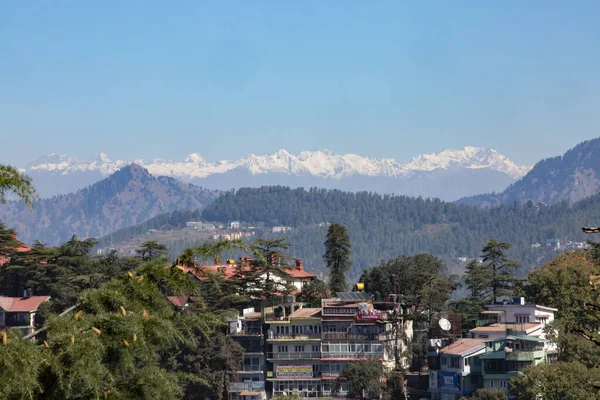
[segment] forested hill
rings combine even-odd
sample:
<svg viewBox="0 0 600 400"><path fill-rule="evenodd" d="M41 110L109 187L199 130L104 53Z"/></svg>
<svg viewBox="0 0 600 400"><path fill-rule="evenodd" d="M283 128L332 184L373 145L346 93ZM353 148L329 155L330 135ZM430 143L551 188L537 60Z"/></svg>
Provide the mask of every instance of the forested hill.
<svg viewBox="0 0 600 400"><path fill-rule="evenodd" d="M482 206L495 206L501 204L510 204L516 201L523 203L530 201L552 204L565 200L572 203L598 193L600 189L600 137L579 144L561 156L545 159L537 163L532 170L519 180L511 185L501 193L479 195L458 200L458 203Z"/></svg>
<svg viewBox="0 0 600 400"><path fill-rule="evenodd" d="M66 241L74 234L81 237L99 237L115 230L136 224L162 213L179 209L200 209L220 194L215 191L211 191L164 176L154 177L145 169L134 163L116 172L100 182L71 194L56 196L36 202L32 213L22 201L14 201L0 206L0 220L18 232L20 239L28 243L38 240L49 245L55 245Z"/></svg>
<svg viewBox="0 0 600 400"><path fill-rule="evenodd" d="M473 258L478 256L483 245L491 238L514 244L509 255L526 266L524 271L553 255L545 245L547 239L560 239L564 243L569 240L583 242L588 238L581 231L582 226L600 223L600 196L595 196L569 206L565 201L550 207L529 203L483 209L438 200L374 194L365 192L356 193L319 189L292 189L284 187L265 187L255 189L247 188L225 193L203 210L203 218L210 221L225 221L238 220L254 223L262 221L269 225L285 225L297 228L285 235L293 244L294 255L304 258L308 267L317 270L322 268L323 243L326 230L322 223L339 223L348 226L354 254L354 274L385 259L403 254L431 253L456 266L459 257ZM531 247L540 242L541 247Z"/></svg>

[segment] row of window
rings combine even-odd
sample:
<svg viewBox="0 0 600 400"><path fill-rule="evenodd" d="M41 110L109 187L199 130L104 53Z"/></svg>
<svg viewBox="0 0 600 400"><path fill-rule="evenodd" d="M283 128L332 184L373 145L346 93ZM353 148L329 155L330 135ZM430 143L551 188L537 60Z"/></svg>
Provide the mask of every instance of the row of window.
<svg viewBox="0 0 600 400"><path fill-rule="evenodd" d="M290 326L276 326L274 331L278 334L321 334L321 325L292 325Z"/></svg>
<svg viewBox="0 0 600 400"><path fill-rule="evenodd" d="M357 308L333 308L325 307L327 308L323 308L323 314L355 314L359 311L358 310Z"/></svg>
<svg viewBox="0 0 600 400"><path fill-rule="evenodd" d="M293 345L295 346L287 345L279 345L278 344L277 349L279 353L288 353L291 348L295 352L304 352L308 351L315 352L320 352L322 347L318 344L314 344L312 345Z"/></svg>
<svg viewBox="0 0 600 400"><path fill-rule="evenodd" d="M366 341L364 342L360 342L352 343L346 342L334 343L336 342L324 343L322 345L322 352L339 353L383 353L383 344L379 342L370 342Z"/></svg>

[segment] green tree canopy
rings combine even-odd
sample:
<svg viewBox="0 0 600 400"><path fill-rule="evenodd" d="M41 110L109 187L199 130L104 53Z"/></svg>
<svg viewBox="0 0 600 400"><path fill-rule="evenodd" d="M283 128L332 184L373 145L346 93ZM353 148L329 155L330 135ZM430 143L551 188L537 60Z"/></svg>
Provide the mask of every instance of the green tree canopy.
<svg viewBox="0 0 600 400"><path fill-rule="evenodd" d="M143 261L152 261L152 259L158 256L166 254L168 250L167 246L156 241L147 241L140 244L140 248L136 249L136 253L140 256Z"/></svg>
<svg viewBox="0 0 600 400"><path fill-rule="evenodd" d="M470 399L473 400L506 400L506 394L504 390L497 388L481 388L474 392ZM461 400L468 400L464 396Z"/></svg>
<svg viewBox="0 0 600 400"><path fill-rule="evenodd" d="M308 307L321 307L321 299L329 298L330 294L329 288L326 283L320 280L314 278L314 280L303 286L298 298L299 301L307 303Z"/></svg>
<svg viewBox="0 0 600 400"><path fill-rule="evenodd" d="M341 387L341 384L344 380L348 386L348 392L347 397L361 400L364 399L372 399L379 398L383 391L383 385L382 381L383 373L383 367L381 363L377 361L355 361L347 363L340 375L334 382L334 392L338 393Z"/></svg>
<svg viewBox="0 0 600 400"><path fill-rule="evenodd" d="M550 400L570 400L593 399L600 399L599 385L600 383L600 369L594 368L589 369L583 364L576 362L566 363L562 362L558 362L553 364L543 364L525 369L522 373L509 381L511 393L515 395L517 400L535 400L539 399Z"/></svg>
<svg viewBox="0 0 600 400"><path fill-rule="evenodd" d="M350 258L351 254L351 249L350 238L346 227L339 224L333 224L329 226L325 243L325 250L324 259L329 270L329 285L333 293L347 291L348 285L346 278L346 273L350 270L352 263Z"/></svg>
<svg viewBox="0 0 600 400"><path fill-rule="evenodd" d="M482 249L482 260L488 267L491 273L490 278L490 286L492 294L492 301L496 301L499 296L512 296L513 292L518 281L513 272L519 265L515 262L508 259L506 253L510 248L510 244L503 242L498 242L492 238Z"/></svg>

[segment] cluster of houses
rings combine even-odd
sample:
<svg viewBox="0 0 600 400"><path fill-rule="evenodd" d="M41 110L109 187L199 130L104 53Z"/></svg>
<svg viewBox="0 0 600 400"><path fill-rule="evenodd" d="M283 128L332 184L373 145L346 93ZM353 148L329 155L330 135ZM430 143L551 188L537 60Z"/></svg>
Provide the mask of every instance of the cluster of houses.
<svg viewBox="0 0 600 400"><path fill-rule="evenodd" d="M295 268L286 270L288 276L286 284L295 288L292 294L262 302L260 309L250 308L242 311L239 316L229 319L229 335L245 349L244 361L231 383L229 390L231 400L255 400L295 394L305 398L324 397L344 397L348 390L347 383L342 383L339 393L334 393L333 384L348 362L362 360L378 360L388 372L399 366L407 367L406 351L412 340L412 320L404 318L406 311L393 299L375 301L365 292L342 292L331 298L321 300L320 307L307 307L294 296L305 286L316 277L304 269L302 260L297 260ZM215 264L185 269L199 280L206 279L208 273L220 272L227 278L232 278L236 273L236 267L231 264ZM192 297L181 296L168 298L176 307L185 308L188 303L194 301Z"/></svg>
<svg viewBox="0 0 600 400"><path fill-rule="evenodd" d="M506 396L510 398L508 383L510 379L529 366L556 361L558 354L556 346L546 339L545 326L553 320L558 309L526 303L523 296L500 304L486 305L475 328L470 330L470 337L453 340L442 337L429 339L427 348L429 371L429 391L433 400L455 400L472 395L478 388L498 388L506 391Z"/></svg>
<svg viewBox="0 0 600 400"><path fill-rule="evenodd" d="M334 393L333 384L349 362L363 360L378 360L386 371L408 367L407 351L417 330L408 314L414 309L398 303L394 295L384 299L376 299L361 291L336 293L334 297L321 300L319 307L307 307L296 299L296 294L316 276L304 270L303 260L296 260L295 268L287 269L287 278L276 278L283 286L295 288L291 294L260 302L260 307L244 309L238 316L229 319L228 334L245 349L244 361L231 381L229 392L229 400L259 400L275 396L296 395L305 398L328 397L344 397L349 390L345 382L338 393ZM546 338L546 326L553 321L557 309L528 303L523 296L497 304L486 305L475 328L471 329L465 338L442 334L425 339L429 369L428 392L432 400L455 400L471 396L478 388L500 388L510 397L508 381L528 366L557 361L558 348ZM0 296L0 329L20 329L25 336L35 331L35 315L41 305L50 300L50 296L34 296L30 289L24 291L21 297ZM233 279L239 270L232 261L196 267L184 267L185 271L200 281L207 280L210 273L221 273L227 279ZM189 296L172 296L168 298L176 308L184 309L196 299ZM250 268L250 259L242 258L242 267ZM8 260L1 258L0 265Z"/></svg>

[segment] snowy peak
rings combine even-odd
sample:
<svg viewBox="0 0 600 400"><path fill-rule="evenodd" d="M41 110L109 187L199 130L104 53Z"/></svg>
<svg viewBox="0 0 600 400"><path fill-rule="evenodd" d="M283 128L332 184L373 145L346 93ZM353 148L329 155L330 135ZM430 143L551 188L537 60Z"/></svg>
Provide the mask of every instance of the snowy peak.
<svg viewBox="0 0 600 400"><path fill-rule="evenodd" d="M505 173L515 179L518 179L525 175L532 167L527 165L519 165L513 162L503 155L492 149L477 147L467 146L462 150L446 150L436 154L425 154L414 157L410 162L405 165L408 169L416 171L433 171L439 169L448 169L460 167L474 169L487 168Z"/></svg>
<svg viewBox="0 0 600 400"><path fill-rule="evenodd" d="M247 171L253 175L275 173L299 176L313 176L322 178L339 179L352 176L393 177L408 176L419 173L459 168L495 170L509 175L513 179L518 179L530 170L531 166L516 164L503 155L492 149L467 146L461 150L446 150L436 154L425 154L414 157L409 163L401 164L394 159L379 159L350 154L340 155L327 150L303 151L296 155L282 149L272 154L259 156L252 154L238 160L224 160L216 162L209 162L197 153L190 154L182 161L156 159L149 161L138 159L134 161L154 175L165 175L187 180L197 178L205 178L209 176L239 169ZM127 161L112 160L104 153L98 153L87 163L62 154L49 154L39 158L27 166L27 171L47 171L56 172L66 175L77 172L95 171L107 176L131 162Z"/></svg>

